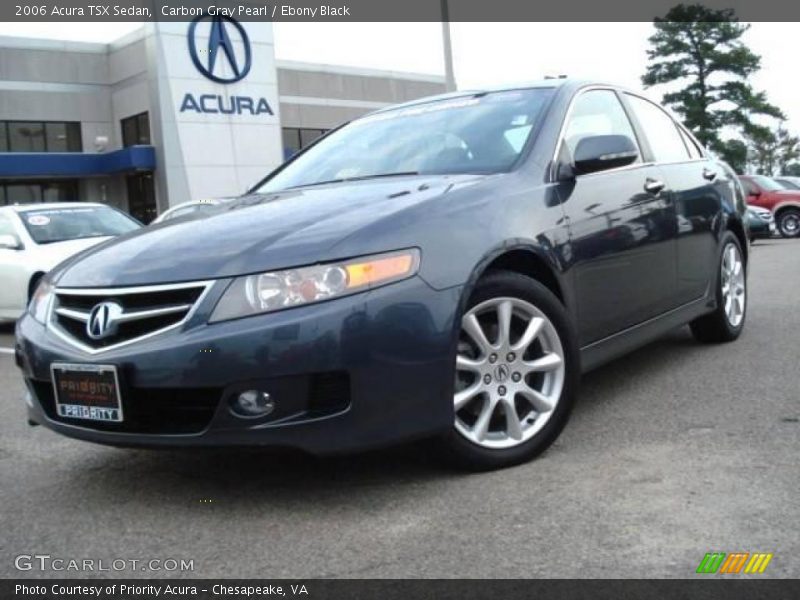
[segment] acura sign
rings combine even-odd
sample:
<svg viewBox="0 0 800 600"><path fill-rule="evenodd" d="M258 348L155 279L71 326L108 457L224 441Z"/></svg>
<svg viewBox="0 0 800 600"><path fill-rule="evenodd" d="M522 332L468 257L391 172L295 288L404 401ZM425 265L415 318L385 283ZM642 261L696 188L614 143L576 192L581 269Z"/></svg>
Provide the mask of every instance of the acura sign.
<svg viewBox="0 0 800 600"><path fill-rule="evenodd" d="M220 84L230 84L240 82L246 78L252 67L253 53L249 38L243 26L231 17L222 15L212 16L204 14L190 23L188 31L188 52L194 66L205 78ZM224 96L216 94L194 94L190 92L185 94L180 106L180 112L190 111L199 113L237 115L245 114L256 115L264 114L275 115L266 97L255 98L248 96ZM210 30L207 47L203 47L198 38L198 24L210 20ZM237 53L237 41L243 50Z"/></svg>

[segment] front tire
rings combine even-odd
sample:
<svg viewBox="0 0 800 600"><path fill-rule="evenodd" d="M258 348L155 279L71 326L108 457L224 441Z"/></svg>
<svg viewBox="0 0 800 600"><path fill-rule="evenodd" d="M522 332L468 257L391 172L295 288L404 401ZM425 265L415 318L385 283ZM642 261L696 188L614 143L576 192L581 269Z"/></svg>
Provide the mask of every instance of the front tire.
<svg viewBox="0 0 800 600"><path fill-rule="evenodd" d="M739 337L745 323L747 300L746 267L744 263L741 247L734 233L726 232L721 243L722 248L715 282L717 306L714 311L693 321L690 326L695 338L704 343L721 343L733 341Z"/></svg>
<svg viewBox="0 0 800 600"><path fill-rule="evenodd" d="M532 279L513 272L496 271L479 281L469 300L462 319L454 368L454 422L452 430L442 438L444 449L449 458L460 466L473 470L485 470L511 466L531 459L542 452L554 442L567 422L577 390L580 371L576 337L563 305L546 287Z"/></svg>
<svg viewBox="0 0 800 600"><path fill-rule="evenodd" d="M777 222L778 229L782 237L787 238L795 238L800 236L800 209L792 208L788 208L782 210L779 214Z"/></svg>

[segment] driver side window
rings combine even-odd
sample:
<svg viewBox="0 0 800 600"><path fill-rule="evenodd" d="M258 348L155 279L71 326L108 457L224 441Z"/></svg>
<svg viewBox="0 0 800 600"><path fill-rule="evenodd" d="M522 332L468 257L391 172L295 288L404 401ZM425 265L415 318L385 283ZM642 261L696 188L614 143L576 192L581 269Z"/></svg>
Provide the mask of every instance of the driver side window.
<svg viewBox="0 0 800 600"><path fill-rule="evenodd" d="M590 90L579 95L573 104L564 133L562 147L562 160L573 164L574 152L579 141L585 137L600 135L623 135L629 138L638 149L638 143L632 126L615 92L608 90ZM639 154L635 162L641 162L641 150Z"/></svg>

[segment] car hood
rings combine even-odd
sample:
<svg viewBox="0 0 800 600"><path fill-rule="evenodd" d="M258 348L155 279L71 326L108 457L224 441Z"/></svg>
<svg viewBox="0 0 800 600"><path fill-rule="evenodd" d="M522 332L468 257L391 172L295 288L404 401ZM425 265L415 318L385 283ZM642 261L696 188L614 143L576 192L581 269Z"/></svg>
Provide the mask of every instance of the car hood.
<svg viewBox="0 0 800 600"><path fill-rule="evenodd" d="M320 185L274 193L248 195L221 205L219 211L205 217L173 220L123 236L67 264L55 277L58 285L66 287L92 287L129 286L223 278L344 258L333 251L335 244L379 221L394 218L423 203L428 202L458 187L469 186L486 177L478 175L453 175L449 176L408 176ZM367 240L363 246L371 252L397 248L379 248L380 240Z"/></svg>
<svg viewBox="0 0 800 600"><path fill-rule="evenodd" d="M110 237L104 236L69 240L37 245L35 251L36 258L31 259L38 264L35 270L49 271L63 261L80 253L87 249L98 245L110 239Z"/></svg>

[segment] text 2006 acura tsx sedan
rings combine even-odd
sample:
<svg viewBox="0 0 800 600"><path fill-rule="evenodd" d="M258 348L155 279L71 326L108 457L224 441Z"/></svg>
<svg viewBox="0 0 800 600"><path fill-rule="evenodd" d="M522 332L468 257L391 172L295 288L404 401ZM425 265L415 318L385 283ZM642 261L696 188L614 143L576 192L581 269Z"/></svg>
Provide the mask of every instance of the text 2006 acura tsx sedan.
<svg viewBox="0 0 800 600"><path fill-rule="evenodd" d="M357 450L413 438L439 437L444 453L475 469L498 467L529 459L550 445L567 422L581 373L687 322L702 342L726 342L739 336L745 320L747 240L742 189L729 167L714 160L669 113L640 96L611 86L553 79L530 86L446 95L384 109L339 128L275 171L244 197L223 204L202 219L181 219L122 237L65 262L43 281L17 328L17 357L27 384L29 418L67 436L108 444L160 446L241 445L291 446L319 454Z"/></svg>

